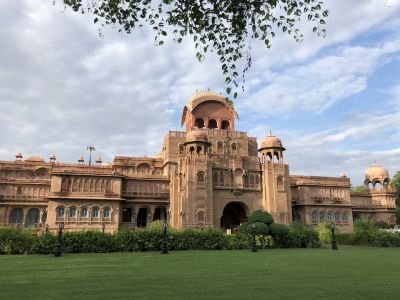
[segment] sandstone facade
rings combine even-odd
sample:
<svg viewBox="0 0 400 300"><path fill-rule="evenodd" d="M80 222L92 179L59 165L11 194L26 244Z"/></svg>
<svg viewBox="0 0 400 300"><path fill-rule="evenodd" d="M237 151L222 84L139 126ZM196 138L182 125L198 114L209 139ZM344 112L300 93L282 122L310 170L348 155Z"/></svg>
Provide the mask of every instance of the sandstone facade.
<svg viewBox="0 0 400 300"><path fill-rule="evenodd" d="M101 159L97 159L95 164L85 164L82 156L77 164L58 163L53 154L48 162L36 156L25 159L19 152L14 161L0 161L0 226L16 226L55 230L58 222L64 222L65 230L102 229L112 232L124 227L128 228L145 227L156 219L168 219L169 224L175 228L206 227L233 229L243 222L252 211L260 209L269 211L279 223L288 224L296 220L315 225L323 221L334 222L341 231L352 231L353 219L364 218L395 224L395 197L387 170L376 164L366 170L366 192L351 192L350 178L344 177L296 176L289 174L289 168L284 159L284 148L280 139L270 134L258 145L257 139L235 129L236 113L225 101L223 96L210 92L202 92L190 98L182 113L182 124L184 131L169 131L164 138L161 154L156 157L128 157L116 156L112 164L102 164Z"/></svg>

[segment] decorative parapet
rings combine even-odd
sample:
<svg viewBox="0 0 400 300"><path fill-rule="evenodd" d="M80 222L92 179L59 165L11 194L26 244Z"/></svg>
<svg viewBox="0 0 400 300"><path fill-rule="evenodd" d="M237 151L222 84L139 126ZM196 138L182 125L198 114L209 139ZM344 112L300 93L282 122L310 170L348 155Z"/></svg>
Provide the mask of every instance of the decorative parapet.
<svg viewBox="0 0 400 300"><path fill-rule="evenodd" d="M307 185L314 186L332 186L349 187L349 189L351 185L350 183L350 179L346 177L334 177L312 176L290 175L290 182L291 186Z"/></svg>

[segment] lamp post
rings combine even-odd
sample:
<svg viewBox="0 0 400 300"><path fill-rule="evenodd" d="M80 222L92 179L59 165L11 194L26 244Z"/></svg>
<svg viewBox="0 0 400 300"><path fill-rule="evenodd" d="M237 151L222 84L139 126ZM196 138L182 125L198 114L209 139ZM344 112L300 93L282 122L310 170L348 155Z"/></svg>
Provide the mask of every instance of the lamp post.
<svg viewBox="0 0 400 300"><path fill-rule="evenodd" d="M61 253L62 239L62 231L64 227L64 223L62 222L61 221L58 225L58 237L56 246L54 256L57 257L61 256L62 252Z"/></svg>
<svg viewBox="0 0 400 300"><path fill-rule="evenodd" d="M47 234L49 230L49 226L47 223L45 227L45 231Z"/></svg>
<svg viewBox="0 0 400 300"><path fill-rule="evenodd" d="M337 244L335 236L335 224L333 223L331 224L332 240L332 250L338 250Z"/></svg>
<svg viewBox="0 0 400 300"><path fill-rule="evenodd" d="M168 252L167 235L167 228L168 226L166 221L164 221L163 226L163 241L162 250L162 254L167 254Z"/></svg>
<svg viewBox="0 0 400 300"><path fill-rule="evenodd" d="M90 153L89 162L89 167L91 164L91 157L92 151L95 151L96 150L94 146L93 145L89 145L88 147L87 145L87 149Z"/></svg>
<svg viewBox="0 0 400 300"><path fill-rule="evenodd" d="M251 224L252 232L252 252L257 252L256 242L255 235L256 224L254 223Z"/></svg>
<svg viewBox="0 0 400 300"><path fill-rule="evenodd" d="M102 233L106 232L105 231L105 224L103 222L102 227Z"/></svg>

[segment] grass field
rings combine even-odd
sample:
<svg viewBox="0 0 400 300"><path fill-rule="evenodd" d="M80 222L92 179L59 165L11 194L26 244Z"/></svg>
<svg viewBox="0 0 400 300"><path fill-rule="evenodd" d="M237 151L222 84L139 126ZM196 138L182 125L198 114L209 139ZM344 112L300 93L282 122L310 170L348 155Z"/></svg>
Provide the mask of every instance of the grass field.
<svg viewBox="0 0 400 300"><path fill-rule="evenodd" d="M322 298L337 299L400 299L400 248L341 247L339 251L333 251L329 249L287 249L265 250L254 253L247 251L191 251L171 252L165 256L155 252L99 254L70 254L60 257L31 255L17 256L0 256L0 299L142 299L318 299Z"/></svg>

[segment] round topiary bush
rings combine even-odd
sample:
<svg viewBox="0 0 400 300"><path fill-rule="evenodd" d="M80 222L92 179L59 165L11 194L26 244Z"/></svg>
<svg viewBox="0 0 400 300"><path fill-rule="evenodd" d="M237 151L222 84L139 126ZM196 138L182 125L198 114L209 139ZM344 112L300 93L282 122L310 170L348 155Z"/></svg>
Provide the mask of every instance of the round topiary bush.
<svg viewBox="0 0 400 300"><path fill-rule="evenodd" d="M268 225L274 223L274 219L273 219L272 215L265 211L257 210L258 211L254 211L249 217L249 218L248 222L251 223L259 222L264 223Z"/></svg>

